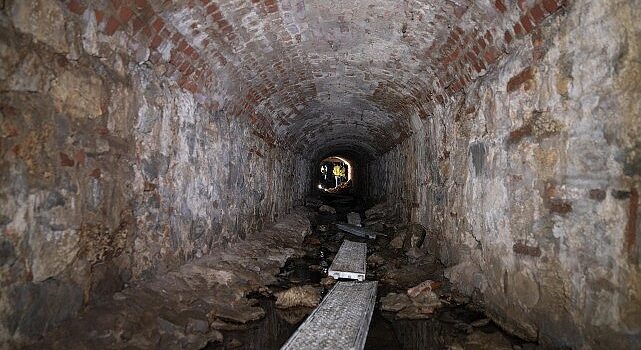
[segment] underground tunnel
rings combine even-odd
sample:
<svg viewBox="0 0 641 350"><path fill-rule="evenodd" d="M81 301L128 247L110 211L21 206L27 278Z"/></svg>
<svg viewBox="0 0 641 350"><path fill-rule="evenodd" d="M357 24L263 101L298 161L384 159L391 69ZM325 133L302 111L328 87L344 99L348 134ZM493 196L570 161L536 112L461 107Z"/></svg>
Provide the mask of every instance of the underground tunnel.
<svg viewBox="0 0 641 350"><path fill-rule="evenodd" d="M641 0L129 0L0 0L0 349L585 349L641 349L641 232L639 200L641 180ZM364 263L359 278L335 274L342 259ZM342 337L356 337L356 345L336 345ZM305 335L317 345L298 346Z"/></svg>

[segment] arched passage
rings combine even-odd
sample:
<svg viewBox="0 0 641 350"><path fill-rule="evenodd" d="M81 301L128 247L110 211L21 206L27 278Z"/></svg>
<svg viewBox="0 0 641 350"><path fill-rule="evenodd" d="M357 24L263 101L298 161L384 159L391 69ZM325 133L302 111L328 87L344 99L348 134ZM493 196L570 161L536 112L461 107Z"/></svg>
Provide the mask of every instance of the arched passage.
<svg viewBox="0 0 641 350"><path fill-rule="evenodd" d="M355 194L378 205L354 210L391 236L371 260L383 277L412 275L384 269L397 266L428 272L424 259L448 269L438 276L455 294L440 295L445 300L465 300L483 308L496 327L541 347L634 348L640 343L640 173L639 0L450 0L342 0L133 0L0 0L0 274L5 277L0 288L0 347L19 348L41 339L68 348L197 347L221 334L217 330L248 322L263 314L247 297L253 291L268 293L266 286L304 244L302 234L311 232L308 215L297 212L313 193L319 163L330 156L341 156L352 163ZM123 317L109 313L137 309L140 303L146 310ZM92 318L55 328L81 314ZM459 328L483 337L476 328L464 322ZM396 292L407 294L408 285L398 282ZM340 211L323 219L344 220ZM97 334L81 327L102 326ZM112 305L92 308L105 299Z"/></svg>

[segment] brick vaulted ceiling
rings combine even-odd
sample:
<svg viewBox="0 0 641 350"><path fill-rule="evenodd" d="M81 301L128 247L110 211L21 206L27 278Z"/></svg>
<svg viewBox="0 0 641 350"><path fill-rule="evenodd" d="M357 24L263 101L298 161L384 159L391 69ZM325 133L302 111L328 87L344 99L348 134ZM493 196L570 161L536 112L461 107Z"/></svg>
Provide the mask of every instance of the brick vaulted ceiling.
<svg viewBox="0 0 641 350"><path fill-rule="evenodd" d="M247 118L253 124L256 135L271 143L287 143L300 152L349 151L376 155L385 151L408 135L410 116L428 117L433 109L491 68L499 57L509 51L514 41L528 34L549 15L559 9L562 0L205 0L117 0L105 1L66 0L67 8L78 15L95 17L98 29L110 36L120 32L150 51L149 61L166 65L166 74L216 108L237 117Z"/></svg>

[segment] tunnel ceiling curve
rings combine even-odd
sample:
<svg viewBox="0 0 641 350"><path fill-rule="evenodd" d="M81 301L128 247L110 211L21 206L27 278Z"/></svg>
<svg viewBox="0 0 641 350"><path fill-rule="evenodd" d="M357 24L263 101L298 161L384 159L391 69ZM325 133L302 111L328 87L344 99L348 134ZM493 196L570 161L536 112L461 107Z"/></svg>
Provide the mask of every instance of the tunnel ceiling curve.
<svg viewBox="0 0 641 350"><path fill-rule="evenodd" d="M206 78L229 91L222 101L238 114L251 114L251 121L274 139L292 145L295 150L310 153L322 148L328 152L349 149L381 154L410 134L409 116L429 117L431 109L479 75L495 61L512 35L518 35L520 14L530 1L508 2L504 0L467 1L463 0L225 0L183 0L151 5L170 36L174 30L184 38L190 51L183 54L207 62L212 72L227 71L225 76ZM191 81L206 75L199 71L183 79L186 86L196 90ZM165 50L170 55L181 47L174 45Z"/></svg>

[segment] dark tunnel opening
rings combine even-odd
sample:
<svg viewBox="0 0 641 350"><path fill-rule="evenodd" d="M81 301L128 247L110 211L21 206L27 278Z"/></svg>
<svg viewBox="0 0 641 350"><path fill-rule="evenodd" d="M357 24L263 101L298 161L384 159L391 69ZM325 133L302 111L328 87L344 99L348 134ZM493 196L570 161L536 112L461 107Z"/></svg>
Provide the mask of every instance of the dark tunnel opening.
<svg viewBox="0 0 641 350"><path fill-rule="evenodd" d="M329 312L328 319L352 314L323 309L330 302L356 314L361 326L312 329L313 341L347 331L365 349L636 349L641 342L641 73L641 0L328 1L324 0L0 0L0 349L278 349L314 319L313 312ZM349 302L342 303L332 292L342 291ZM352 264L340 264L345 253Z"/></svg>

